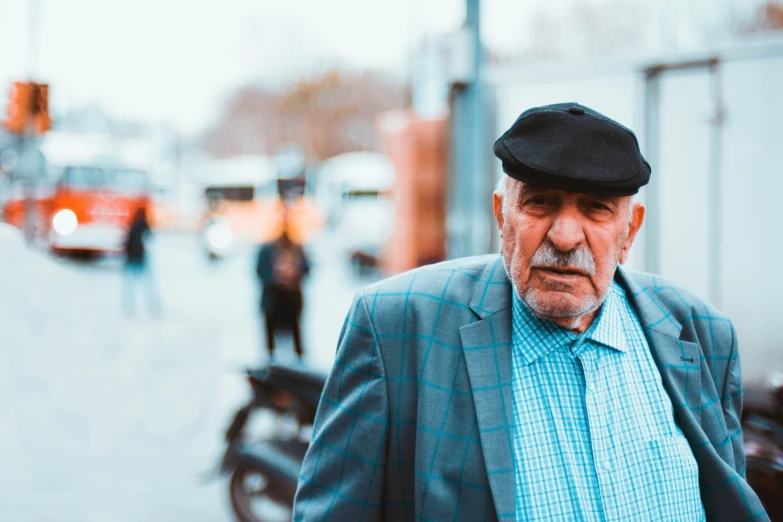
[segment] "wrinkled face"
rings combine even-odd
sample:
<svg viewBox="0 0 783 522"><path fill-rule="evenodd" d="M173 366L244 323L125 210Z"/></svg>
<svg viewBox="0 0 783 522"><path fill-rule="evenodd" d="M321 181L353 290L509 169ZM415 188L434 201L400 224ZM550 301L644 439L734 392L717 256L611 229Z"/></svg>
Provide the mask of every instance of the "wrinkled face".
<svg viewBox="0 0 783 522"><path fill-rule="evenodd" d="M627 259L632 243L644 217L644 207L637 203L632 206L631 197L606 197L538 187L509 179L507 195L495 194L494 206L501 237L501 254L510 278L518 294L536 315L549 318L579 318L598 309L606 296L618 265Z"/></svg>

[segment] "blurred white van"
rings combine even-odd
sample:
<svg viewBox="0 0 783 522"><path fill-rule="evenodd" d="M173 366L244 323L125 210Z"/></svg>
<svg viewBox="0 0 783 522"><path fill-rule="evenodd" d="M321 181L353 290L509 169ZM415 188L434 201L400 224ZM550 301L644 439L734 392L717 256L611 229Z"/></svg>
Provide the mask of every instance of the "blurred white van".
<svg viewBox="0 0 783 522"><path fill-rule="evenodd" d="M394 220L395 205L391 194L395 181L394 166L386 155L370 152L343 153L323 162L319 170L316 185L316 204L343 247L347 256L357 267L376 266L390 235Z"/></svg>

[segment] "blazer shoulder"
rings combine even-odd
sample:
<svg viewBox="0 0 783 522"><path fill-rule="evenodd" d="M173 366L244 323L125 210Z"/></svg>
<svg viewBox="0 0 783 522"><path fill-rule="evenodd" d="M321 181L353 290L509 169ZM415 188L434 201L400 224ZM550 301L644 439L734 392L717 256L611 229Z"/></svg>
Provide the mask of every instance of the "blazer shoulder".
<svg viewBox="0 0 783 522"><path fill-rule="evenodd" d="M385 279L363 288L359 293L368 299L381 298L388 303L404 300L407 306L415 306L419 302L433 303L433 299L441 299L467 308L487 266L497 260L497 255L480 256L454 259L413 269Z"/></svg>
<svg viewBox="0 0 783 522"><path fill-rule="evenodd" d="M726 319L726 315L694 293L683 286L660 275L643 272L628 272L629 276L640 288L653 294L666 305L669 310L674 312L683 309L691 310L695 309L700 310L708 310L710 314L718 318Z"/></svg>
<svg viewBox="0 0 783 522"><path fill-rule="evenodd" d="M683 340L697 341L708 352L716 351L722 353L731 349L735 335L734 328L729 318L721 311L681 285L659 275L641 272L627 272L629 277L643 291L655 297L666 309L683 327Z"/></svg>
<svg viewBox="0 0 783 522"><path fill-rule="evenodd" d="M437 286L442 279L456 273L461 273L479 278L488 265L496 259L497 255L478 256L454 259L420 267L389 277L363 288L362 292L366 294L387 291L409 286L414 282L420 282L424 284L433 284Z"/></svg>

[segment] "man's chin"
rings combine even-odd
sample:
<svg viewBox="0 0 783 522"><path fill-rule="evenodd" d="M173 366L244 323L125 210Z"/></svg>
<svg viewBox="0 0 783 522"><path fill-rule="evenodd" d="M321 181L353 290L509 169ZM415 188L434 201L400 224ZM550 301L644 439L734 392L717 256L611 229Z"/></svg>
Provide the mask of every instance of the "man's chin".
<svg viewBox="0 0 783 522"><path fill-rule="evenodd" d="M576 299L573 294L565 292L555 291L544 291L530 290L524 295L523 300L532 311L538 316L550 318L556 318L579 317L595 310L601 305L594 299Z"/></svg>

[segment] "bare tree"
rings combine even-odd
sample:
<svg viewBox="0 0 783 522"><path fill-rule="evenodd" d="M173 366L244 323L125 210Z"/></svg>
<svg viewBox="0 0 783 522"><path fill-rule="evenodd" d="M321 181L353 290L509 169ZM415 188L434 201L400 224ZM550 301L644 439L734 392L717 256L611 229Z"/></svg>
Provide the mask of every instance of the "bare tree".
<svg viewBox="0 0 783 522"><path fill-rule="evenodd" d="M740 32L747 33L783 30L783 2L768 0L762 5L757 7L752 13L749 19L740 21L738 28Z"/></svg>
<svg viewBox="0 0 783 522"><path fill-rule="evenodd" d="M374 128L376 118L381 112L406 106L409 102L410 94L407 86L371 72L351 73L332 70L311 79L302 80L280 91L268 90L249 85L238 90L227 104L220 119L205 137L205 148L216 156L225 157L241 154L274 154L282 144L297 143L310 160L320 160L342 152L361 150L372 150L376 148Z"/></svg>

